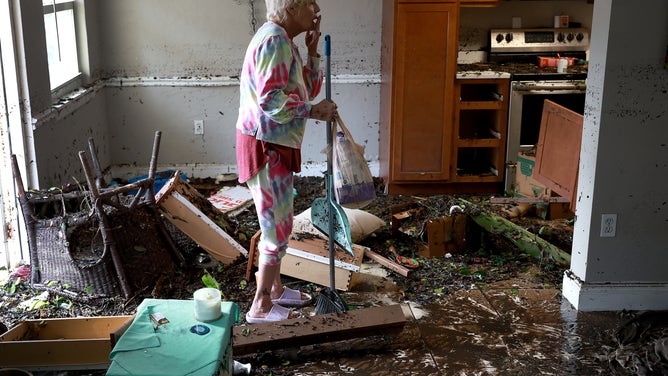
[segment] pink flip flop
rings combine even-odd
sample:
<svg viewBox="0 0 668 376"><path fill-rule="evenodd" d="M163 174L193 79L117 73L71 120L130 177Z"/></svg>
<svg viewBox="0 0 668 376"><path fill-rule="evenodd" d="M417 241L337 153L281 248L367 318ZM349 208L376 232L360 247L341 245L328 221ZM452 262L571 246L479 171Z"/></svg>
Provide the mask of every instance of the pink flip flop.
<svg viewBox="0 0 668 376"><path fill-rule="evenodd" d="M246 322L250 324L268 323L282 321L288 319L290 315L291 310L282 306L274 304L269 313L266 317L253 317L249 316L249 312L246 313Z"/></svg>
<svg viewBox="0 0 668 376"><path fill-rule="evenodd" d="M277 304L286 307L302 307L308 304L312 301L312 296L306 293L303 293L308 299L302 300L302 292L290 288L285 286L282 294L280 298L276 299L272 299L272 301L275 305Z"/></svg>

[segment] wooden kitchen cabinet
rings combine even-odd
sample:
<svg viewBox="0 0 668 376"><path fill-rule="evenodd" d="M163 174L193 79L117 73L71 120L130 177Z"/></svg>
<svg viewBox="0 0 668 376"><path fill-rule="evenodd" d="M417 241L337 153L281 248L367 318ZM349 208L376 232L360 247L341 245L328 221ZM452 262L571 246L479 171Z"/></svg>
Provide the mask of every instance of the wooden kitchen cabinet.
<svg viewBox="0 0 668 376"><path fill-rule="evenodd" d="M455 126L453 148L453 165L455 169L452 180L459 182L489 183L503 182L505 170L505 161L507 130L509 87L509 79L457 79L455 85L455 89L458 96L455 105Z"/></svg>
<svg viewBox="0 0 668 376"><path fill-rule="evenodd" d="M380 173L386 182L390 194L444 192L444 183L451 180L452 158L454 88L457 64L459 1L437 1L383 0L383 28L381 58Z"/></svg>
<svg viewBox="0 0 668 376"><path fill-rule="evenodd" d="M499 0L461 0L461 7L497 7L499 4Z"/></svg>

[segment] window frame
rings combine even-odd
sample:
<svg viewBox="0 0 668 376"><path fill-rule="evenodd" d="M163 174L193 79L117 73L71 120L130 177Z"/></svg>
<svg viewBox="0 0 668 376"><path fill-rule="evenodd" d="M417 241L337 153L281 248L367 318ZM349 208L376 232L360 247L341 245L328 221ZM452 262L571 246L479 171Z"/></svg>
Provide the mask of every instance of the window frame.
<svg viewBox="0 0 668 376"><path fill-rule="evenodd" d="M73 91L82 86L83 82L83 74L81 64L81 34L79 29L78 14L78 7L75 0L54 0L45 5L43 0L42 4L43 22L45 22L44 17L48 14L53 14L56 18L59 11L72 10L72 26L74 30L75 38L74 38L76 53L77 69L77 73L68 79L62 82L55 87L51 87L51 81L49 85L53 97L57 98L61 97ZM47 63L47 68L49 71L49 77L51 77L51 66ZM46 42L46 34L45 39Z"/></svg>

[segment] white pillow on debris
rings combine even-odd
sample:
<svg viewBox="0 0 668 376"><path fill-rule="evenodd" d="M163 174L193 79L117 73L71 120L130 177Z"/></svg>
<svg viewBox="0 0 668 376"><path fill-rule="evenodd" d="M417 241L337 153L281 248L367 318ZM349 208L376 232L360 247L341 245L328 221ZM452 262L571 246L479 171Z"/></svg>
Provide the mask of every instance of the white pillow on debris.
<svg viewBox="0 0 668 376"><path fill-rule="evenodd" d="M353 209L343 208L348 219L351 233L351 239L354 244L364 239L380 228L386 225L385 221L372 214L360 209ZM310 208L294 217L293 223L293 233L304 233L313 234L322 237L326 236L315 228L311 221L311 210Z"/></svg>

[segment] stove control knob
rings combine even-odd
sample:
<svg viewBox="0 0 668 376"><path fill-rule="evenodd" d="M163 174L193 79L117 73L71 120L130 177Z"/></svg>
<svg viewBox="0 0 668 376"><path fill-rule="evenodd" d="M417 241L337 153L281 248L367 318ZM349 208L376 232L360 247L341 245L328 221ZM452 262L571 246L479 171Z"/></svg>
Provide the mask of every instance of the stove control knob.
<svg viewBox="0 0 668 376"><path fill-rule="evenodd" d="M579 43L580 42L584 39L584 34L580 32L576 35L576 39Z"/></svg>
<svg viewBox="0 0 668 376"><path fill-rule="evenodd" d="M557 37L557 40L560 42L564 42L565 36L563 33L559 33Z"/></svg>
<svg viewBox="0 0 668 376"><path fill-rule="evenodd" d="M569 33L567 36L567 40L570 42L572 42L575 37L573 33Z"/></svg>
<svg viewBox="0 0 668 376"><path fill-rule="evenodd" d="M497 33L496 39L497 43L501 43L504 39L504 38L503 34L499 33L498 35Z"/></svg>
<svg viewBox="0 0 668 376"><path fill-rule="evenodd" d="M505 37L506 42L510 43L513 39L513 34L511 33L507 33Z"/></svg>

